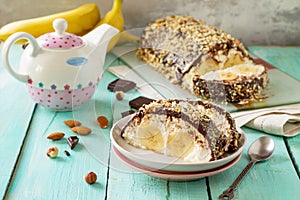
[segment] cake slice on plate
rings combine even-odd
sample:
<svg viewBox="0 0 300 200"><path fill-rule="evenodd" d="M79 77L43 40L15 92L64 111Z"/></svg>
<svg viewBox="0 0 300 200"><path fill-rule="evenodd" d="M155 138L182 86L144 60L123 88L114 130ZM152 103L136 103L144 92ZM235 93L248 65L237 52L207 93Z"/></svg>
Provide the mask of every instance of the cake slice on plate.
<svg viewBox="0 0 300 200"><path fill-rule="evenodd" d="M121 135L128 143L136 147L149 150L170 156L181 158L188 161L195 162L206 162L223 158L225 156L234 152L238 149L240 135L236 129L234 121L228 113L218 106L211 103L207 103L197 100L182 100L171 99L167 100L157 100L147 105L143 105L126 125L123 129Z"/></svg>

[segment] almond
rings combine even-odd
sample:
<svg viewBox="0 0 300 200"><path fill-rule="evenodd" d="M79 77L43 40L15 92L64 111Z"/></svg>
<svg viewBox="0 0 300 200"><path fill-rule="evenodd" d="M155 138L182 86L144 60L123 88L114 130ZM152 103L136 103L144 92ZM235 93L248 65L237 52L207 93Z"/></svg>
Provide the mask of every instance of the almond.
<svg viewBox="0 0 300 200"><path fill-rule="evenodd" d="M64 137L65 134L61 132L54 132L50 134L47 136L47 139L56 140L58 140Z"/></svg>
<svg viewBox="0 0 300 200"><path fill-rule="evenodd" d="M76 126L71 129L71 130L76 133L82 135L87 135L91 133L93 131L89 128L84 126Z"/></svg>
<svg viewBox="0 0 300 200"><path fill-rule="evenodd" d="M82 123L76 120L66 120L65 119L64 124L72 128L76 126L80 126L81 124Z"/></svg>

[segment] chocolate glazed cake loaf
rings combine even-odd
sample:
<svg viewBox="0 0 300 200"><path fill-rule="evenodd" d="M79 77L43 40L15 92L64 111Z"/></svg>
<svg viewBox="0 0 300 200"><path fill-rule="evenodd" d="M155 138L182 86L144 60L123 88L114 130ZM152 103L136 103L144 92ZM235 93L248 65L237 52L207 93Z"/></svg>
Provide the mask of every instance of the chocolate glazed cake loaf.
<svg viewBox="0 0 300 200"><path fill-rule="evenodd" d="M222 158L226 155L235 152L238 148L240 135L236 130L234 121L228 112L226 112L221 108L211 103L205 103L201 101L183 100L157 100L147 105L143 105L137 112L129 122L122 130L121 135L128 143L136 147L150 150L170 156L181 158L188 161L195 162L206 162Z"/></svg>
<svg viewBox="0 0 300 200"><path fill-rule="evenodd" d="M252 59L242 43L228 34L202 22L186 16L169 16L165 18L157 20L146 27L138 43L137 56L161 73L174 84L178 84L183 88L188 90L200 98L213 99L230 102L246 102L259 99L262 92L268 83L268 79L265 67L261 65L255 65ZM232 75L225 75L228 71L222 72L230 67ZM217 73L205 76L208 72L215 72ZM237 68L231 68L237 65L241 65Z"/></svg>

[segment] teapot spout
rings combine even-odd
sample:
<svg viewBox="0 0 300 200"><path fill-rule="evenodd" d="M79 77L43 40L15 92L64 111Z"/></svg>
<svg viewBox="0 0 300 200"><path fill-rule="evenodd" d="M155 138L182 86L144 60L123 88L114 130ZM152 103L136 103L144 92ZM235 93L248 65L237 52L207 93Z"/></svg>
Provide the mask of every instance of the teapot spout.
<svg viewBox="0 0 300 200"><path fill-rule="evenodd" d="M102 48L100 49L106 49L109 42L119 31L119 30L107 24L103 24L98 27L94 29L94 30L83 36L84 39L93 44L97 47L97 46L101 46Z"/></svg>

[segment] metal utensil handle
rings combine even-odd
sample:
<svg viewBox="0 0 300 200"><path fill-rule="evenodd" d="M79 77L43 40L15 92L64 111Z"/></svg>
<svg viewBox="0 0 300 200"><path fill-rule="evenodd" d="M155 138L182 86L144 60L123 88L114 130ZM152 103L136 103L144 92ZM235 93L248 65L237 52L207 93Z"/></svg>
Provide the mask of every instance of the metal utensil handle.
<svg viewBox="0 0 300 200"><path fill-rule="evenodd" d="M239 175L230 187L236 189L236 188L240 182L241 182L244 177L253 166L256 162L257 161L251 160Z"/></svg>
<svg viewBox="0 0 300 200"><path fill-rule="evenodd" d="M228 189L223 192L219 197L220 200L226 200L224 199L228 200L233 199L234 195L234 191L235 191L238 185L243 179L248 172L253 166L256 162L255 160L251 160L239 175L235 180L232 185L230 185Z"/></svg>

